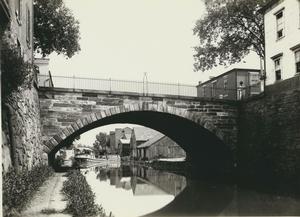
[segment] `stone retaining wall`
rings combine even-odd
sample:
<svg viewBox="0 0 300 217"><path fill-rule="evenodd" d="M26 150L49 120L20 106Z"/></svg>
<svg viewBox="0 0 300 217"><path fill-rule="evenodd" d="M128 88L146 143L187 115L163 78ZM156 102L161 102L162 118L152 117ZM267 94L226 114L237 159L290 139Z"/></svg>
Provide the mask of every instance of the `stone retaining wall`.
<svg viewBox="0 0 300 217"><path fill-rule="evenodd" d="M300 175L300 84L300 76L284 81L274 85L268 86L264 95L246 102L241 105L239 123L238 149L239 167L242 173L257 178L278 177L291 178Z"/></svg>
<svg viewBox="0 0 300 217"><path fill-rule="evenodd" d="M18 93L14 93L10 99L8 105L11 107L10 112L7 106L3 106L2 117L2 134L3 138L2 145L3 155L2 157L3 161L2 168L7 172L8 167L12 165L19 169L31 169L35 165L42 162L43 155L41 137L40 112L38 94L37 89L33 87L30 89L23 89Z"/></svg>

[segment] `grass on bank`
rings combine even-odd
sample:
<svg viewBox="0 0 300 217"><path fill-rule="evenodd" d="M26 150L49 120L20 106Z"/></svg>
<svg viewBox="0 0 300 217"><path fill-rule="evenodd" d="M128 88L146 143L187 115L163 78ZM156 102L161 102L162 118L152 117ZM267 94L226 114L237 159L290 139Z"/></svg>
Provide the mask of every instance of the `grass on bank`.
<svg viewBox="0 0 300 217"><path fill-rule="evenodd" d="M3 201L3 217L9 217L18 216L21 211L25 208L32 198L34 194L43 183L54 173L53 169L45 165L39 165L34 167L30 170L25 170L18 172L14 169L11 168L7 173L3 175L3 183L2 187Z"/></svg>
<svg viewBox="0 0 300 217"><path fill-rule="evenodd" d="M62 191L66 197L67 201L67 205L66 212L70 213L74 216L78 216L82 217L87 216L96 216L105 217L107 216L104 211L102 207L95 203L95 195L92 191L91 187L87 182L85 176L81 174L80 170L72 170L67 173L68 179L63 183L63 187Z"/></svg>

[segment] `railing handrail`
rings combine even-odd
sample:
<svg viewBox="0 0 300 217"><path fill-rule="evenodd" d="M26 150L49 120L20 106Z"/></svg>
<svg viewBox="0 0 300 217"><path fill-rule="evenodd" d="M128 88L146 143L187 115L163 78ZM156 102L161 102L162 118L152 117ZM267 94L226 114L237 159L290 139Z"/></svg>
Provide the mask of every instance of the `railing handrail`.
<svg viewBox="0 0 300 217"><path fill-rule="evenodd" d="M52 78L57 78L74 79L91 80L108 81L126 82L132 82L139 83L143 83L143 81L131 80L127 80L108 78L94 78L88 77L72 76L68 76L54 75L56 76L51 75ZM146 82L149 84L156 84L171 85L193 87L197 88L196 87L196 85L189 84L166 82L161 82L151 81ZM45 75L39 74L39 76L43 77L47 77L50 75Z"/></svg>

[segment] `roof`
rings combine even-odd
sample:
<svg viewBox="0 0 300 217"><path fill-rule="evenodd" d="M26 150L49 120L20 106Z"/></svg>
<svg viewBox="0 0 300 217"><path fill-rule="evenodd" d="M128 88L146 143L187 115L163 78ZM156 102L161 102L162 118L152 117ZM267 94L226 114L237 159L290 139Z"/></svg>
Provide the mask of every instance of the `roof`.
<svg viewBox="0 0 300 217"><path fill-rule="evenodd" d="M130 140L131 136L131 133L125 133L125 138Z"/></svg>
<svg viewBox="0 0 300 217"><path fill-rule="evenodd" d="M167 137L163 134L160 133L155 136L151 138L147 141L139 145L137 148L144 148L149 147L155 143L156 142L160 140L164 137Z"/></svg>
<svg viewBox="0 0 300 217"><path fill-rule="evenodd" d="M136 141L146 141L150 139L158 134L161 134L157 131L149 128L143 127L136 127L132 130L134 130L134 134L135 134Z"/></svg>
<svg viewBox="0 0 300 217"><path fill-rule="evenodd" d="M270 8L275 4L279 2L281 0L271 0L267 2L259 11L259 12L263 14Z"/></svg>
<svg viewBox="0 0 300 217"><path fill-rule="evenodd" d="M206 84L211 82L212 81L217 80L219 78L229 74L236 71L240 71L249 72L249 71L256 72L260 72L260 69L256 69L242 68L234 68L230 70L217 76L202 83L197 85L197 87L202 86Z"/></svg>

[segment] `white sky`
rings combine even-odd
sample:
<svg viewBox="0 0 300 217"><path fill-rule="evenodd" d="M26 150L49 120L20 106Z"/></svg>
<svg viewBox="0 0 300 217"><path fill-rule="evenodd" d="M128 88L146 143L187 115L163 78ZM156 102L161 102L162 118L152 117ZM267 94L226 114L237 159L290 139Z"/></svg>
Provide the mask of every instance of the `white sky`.
<svg viewBox="0 0 300 217"><path fill-rule="evenodd" d="M67 60L62 56L58 56L54 54L50 55L50 70L53 75L80 76L96 78L107 78L133 80L143 80L143 72L148 72L148 81L177 82L191 84L196 84L201 80L207 80L209 76L216 75L225 72L223 67L215 69L210 72L193 72L193 65L194 62L193 57L194 52L193 47L197 45L198 41L192 30L197 19L201 17L205 11L204 5L202 0L125 0L65 0L66 5L72 10L75 17L79 20L81 37L80 43L81 47L80 53ZM247 63L243 63L236 65L239 67L259 68L259 60L253 56L247 59ZM226 71L234 67L232 66L226 69Z"/></svg>

